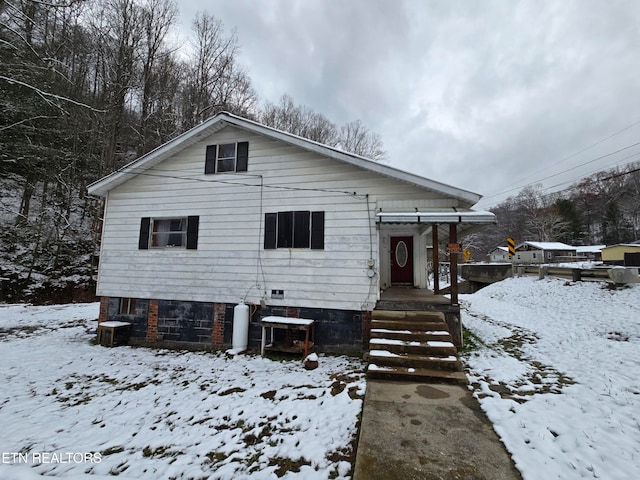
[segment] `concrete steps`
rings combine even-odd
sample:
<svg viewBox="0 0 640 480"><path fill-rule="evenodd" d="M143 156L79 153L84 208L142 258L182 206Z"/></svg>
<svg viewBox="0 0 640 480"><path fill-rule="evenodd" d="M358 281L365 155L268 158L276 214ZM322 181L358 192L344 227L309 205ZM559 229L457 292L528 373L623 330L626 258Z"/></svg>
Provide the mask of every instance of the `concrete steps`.
<svg viewBox="0 0 640 480"><path fill-rule="evenodd" d="M400 354L384 350L376 350L372 348L369 354L369 362L376 365L382 365L386 366L414 368L424 368L432 370L441 370L458 371L462 368L458 357L454 355L442 356L426 355L404 354Z"/></svg>
<svg viewBox="0 0 640 480"><path fill-rule="evenodd" d="M397 330L392 328L372 328L370 332L372 338L392 339L397 340L410 340L422 342L433 341L442 341L453 342L448 331L438 330L421 330L401 329Z"/></svg>
<svg viewBox="0 0 640 480"><path fill-rule="evenodd" d="M466 377L462 372L462 367L457 355L457 350L452 341L443 314L438 312L374 310L372 314L368 375L373 378L404 379L415 381L449 381L467 383Z"/></svg>
<svg viewBox="0 0 640 480"><path fill-rule="evenodd" d="M425 342L409 340L398 340L383 338L372 338L370 341L370 349L387 350L392 352L419 355L423 353L430 355L457 355L457 350L453 343L444 341L429 341Z"/></svg>
<svg viewBox="0 0 640 480"><path fill-rule="evenodd" d="M466 376L463 372L457 371L436 370L432 369L405 367L381 366L370 364L367 373L369 377L376 378L394 380L405 380L421 382L443 381L448 382L462 384L464 385L468 383Z"/></svg>

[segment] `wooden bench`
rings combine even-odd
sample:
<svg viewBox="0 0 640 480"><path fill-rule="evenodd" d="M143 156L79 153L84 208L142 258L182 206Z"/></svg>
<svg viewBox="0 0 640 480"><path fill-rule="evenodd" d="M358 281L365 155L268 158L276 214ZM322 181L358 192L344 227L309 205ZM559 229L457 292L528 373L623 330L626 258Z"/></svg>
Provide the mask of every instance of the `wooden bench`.
<svg viewBox="0 0 640 480"><path fill-rule="evenodd" d="M261 353L264 357L265 350L269 350L294 353L303 353L305 359L309 353L309 349L313 344L315 321L311 319L295 318L272 316L268 316L261 319L262 334L261 349ZM276 345L274 342L274 329L304 331L304 341L297 344L289 345L284 344ZM270 343L267 345L267 330L270 330Z"/></svg>

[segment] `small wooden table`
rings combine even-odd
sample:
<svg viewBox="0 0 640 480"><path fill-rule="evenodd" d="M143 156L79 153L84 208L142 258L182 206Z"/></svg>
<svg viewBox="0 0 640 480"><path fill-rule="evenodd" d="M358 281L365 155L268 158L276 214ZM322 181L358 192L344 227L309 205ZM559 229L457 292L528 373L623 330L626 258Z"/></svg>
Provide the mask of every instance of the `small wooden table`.
<svg viewBox="0 0 640 480"><path fill-rule="evenodd" d="M112 347L116 345L128 343L130 332L131 323L118 321L106 321L108 322L103 322L98 325L97 339L98 343L104 346Z"/></svg>
<svg viewBox="0 0 640 480"><path fill-rule="evenodd" d="M312 342L314 335L314 327L315 321L311 319L295 318L272 316L268 316L261 319L262 332L261 353L264 357L265 350L272 350L295 353L302 352L305 359L309 353L310 337ZM298 346L274 345L274 329L292 330L305 331L305 336L304 343ZM267 346L267 329L270 329L270 344Z"/></svg>

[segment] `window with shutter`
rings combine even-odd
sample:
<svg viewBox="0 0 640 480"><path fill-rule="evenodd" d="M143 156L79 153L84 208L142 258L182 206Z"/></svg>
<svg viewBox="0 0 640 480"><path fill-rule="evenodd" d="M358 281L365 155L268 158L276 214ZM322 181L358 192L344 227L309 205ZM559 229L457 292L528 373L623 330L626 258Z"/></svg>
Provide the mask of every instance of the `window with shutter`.
<svg viewBox="0 0 640 480"><path fill-rule="evenodd" d="M288 212L269 213L265 213L264 246L265 249L287 248L308 249L324 249L324 212L296 211L286 211Z"/></svg>
<svg viewBox="0 0 640 480"><path fill-rule="evenodd" d="M157 218L145 217L141 219L141 223L139 239L139 249L160 248L164 248L173 247L191 249L197 249L199 226L199 216L187 216L189 217L165 218Z"/></svg>
<svg viewBox="0 0 640 480"><path fill-rule="evenodd" d="M316 212L312 212L311 225L312 225L311 232L311 249L324 249L324 233L325 211L318 211Z"/></svg>
<svg viewBox="0 0 640 480"><path fill-rule="evenodd" d="M205 163L205 174L244 172L248 171L248 160L249 142L238 142L236 143L231 143L212 145L206 146Z"/></svg>

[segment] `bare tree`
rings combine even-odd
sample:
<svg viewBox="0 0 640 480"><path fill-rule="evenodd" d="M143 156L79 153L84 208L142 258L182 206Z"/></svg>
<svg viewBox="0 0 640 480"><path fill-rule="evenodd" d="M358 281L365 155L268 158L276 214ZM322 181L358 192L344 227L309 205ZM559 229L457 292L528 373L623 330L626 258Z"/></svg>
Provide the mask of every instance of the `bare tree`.
<svg viewBox="0 0 640 480"><path fill-rule="evenodd" d="M138 133L140 138L137 151L138 155L145 153L158 145L161 136L157 130L158 124L156 117L160 112L162 116L162 101L160 96L171 95L171 92L158 88L159 74L158 64L163 61L164 57L172 57L172 52L165 45L167 35L177 21L178 10L174 0L146 0L142 7L141 18L144 36L143 41L141 85L142 92L140 117Z"/></svg>
<svg viewBox="0 0 640 480"><path fill-rule="evenodd" d="M223 23L214 16L200 11L193 22L193 32L195 37L192 42L193 59L186 64L185 70L188 72L184 81L182 96L182 120L184 129L190 128L212 115L226 109L232 112L245 114L251 110L256 99L250 80L244 71L237 66L236 60L239 50L237 35L233 31L229 36L225 33Z"/></svg>
<svg viewBox="0 0 640 480"><path fill-rule="evenodd" d="M346 152L353 153L376 161L383 160L386 156L380 136L369 131L359 119L343 126L338 130L335 124L330 121L323 115L303 105L296 105L291 96L284 93L277 104L266 102L259 117L261 122L272 127L321 143L338 148Z"/></svg>
<svg viewBox="0 0 640 480"><path fill-rule="evenodd" d="M364 126L360 120L356 120L341 127L338 142L338 146L344 150L374 160L378 161L382 160L386 157L386 153L383 148L383 144L379 135L371 132Z"/></svg>
<svg viewBox="0 0 640 480"><path fill-rule="evenodd" d="M319 143L335 146L337 141L337 131L336 126L321 114L314 111L308 107L300 105L296 105L291 96L283 93L277 105L270 102L266 102L260 115L260 121L266 125Z"/></svg>
<svg viewBox="0 0 640 480"><path fill-rule="evenodd" d="M132 132L128 128L131 120L127 114L127 103L132 97L132 91L136 84L136 74L140 58L140 48L144 34L142 26L142 10L135 0L109 0L100 3L98 9L91 15L91 28L96 50L98 52L96 77L100 83L97 89L97 100L106 107L107 113L103 119L104 123L103 127L107 134L102 153L102 170L106 172L111 171L127 160L130 146L133 142L129 139L123 141L124 134Z"/></svg>

